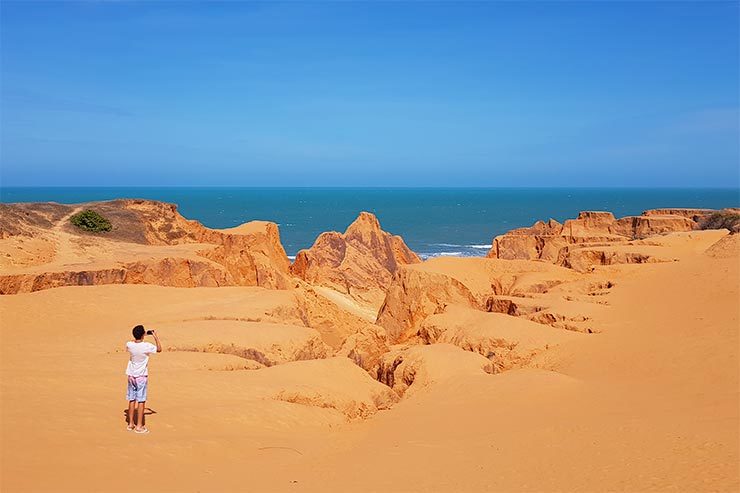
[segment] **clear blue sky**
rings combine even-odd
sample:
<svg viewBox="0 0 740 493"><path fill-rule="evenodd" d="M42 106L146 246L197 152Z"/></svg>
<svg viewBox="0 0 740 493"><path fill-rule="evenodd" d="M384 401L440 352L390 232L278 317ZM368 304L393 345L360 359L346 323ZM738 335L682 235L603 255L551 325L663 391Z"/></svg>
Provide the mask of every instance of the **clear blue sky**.
<svg viewBox="0 0 740 493"><path fill-rule="evenodd" d="M248 3L83 1L76 2L1 1L2 109L2 186L41 185L424 186L739 186L739 2L418 2Z"/></svg>

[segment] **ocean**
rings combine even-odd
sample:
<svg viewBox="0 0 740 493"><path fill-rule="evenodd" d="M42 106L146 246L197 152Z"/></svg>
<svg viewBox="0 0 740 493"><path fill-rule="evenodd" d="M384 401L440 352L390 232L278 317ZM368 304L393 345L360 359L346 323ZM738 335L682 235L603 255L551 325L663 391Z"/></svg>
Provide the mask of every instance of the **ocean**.
<svg viewBox="0 0 740 493"><path fill-rule="evenodd" d="M252 220L269 220L279 224L282 242L289 256L293 257L301 249L310 247L321 231L343 231L361 211L370 211L377 215L384 230L401 235L409 246L422 257L439 256L484 256L489 249L493 237L514 228L532 225L536 220L553 218L559 221L574 217L582 210L605 210L613 212L617 217L640 214L645 209L668 207L719 208L740 206L740 191L736 189L558 188L548 189L536 188L392 188L207 188L187 187L165 188L0 188L0 202L54 201L61 203L74 203L122 198L144 198L176 203L181 214L213 228L231 227Z"/></svg>

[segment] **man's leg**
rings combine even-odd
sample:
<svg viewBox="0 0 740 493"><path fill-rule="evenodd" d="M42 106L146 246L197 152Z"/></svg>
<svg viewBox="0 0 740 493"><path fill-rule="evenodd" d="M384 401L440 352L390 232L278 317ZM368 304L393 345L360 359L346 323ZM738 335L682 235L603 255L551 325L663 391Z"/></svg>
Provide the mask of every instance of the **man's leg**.
<svg viewBox="0 0 740 493"><path fill-rule="evenodd" d="M129 401L127 417L128 426L129 428L133 428L135 426L136 422L135 411L136 402L135 400L131 400Z"/></svg>
<svg viewBox="0 0 740 493"><path fill-rule="evenodd" d="M136 403L137 409L137 413L136 429L141 431L144 427L144 417L145 401L141 401L143 402L138 402Z"/></svg>

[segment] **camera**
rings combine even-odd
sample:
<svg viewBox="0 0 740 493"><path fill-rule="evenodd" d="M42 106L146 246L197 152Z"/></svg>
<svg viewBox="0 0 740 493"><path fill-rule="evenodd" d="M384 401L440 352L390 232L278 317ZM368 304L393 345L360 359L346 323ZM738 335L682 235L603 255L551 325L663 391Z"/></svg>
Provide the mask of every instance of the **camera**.
<svg viewBox="0 0 740 493"><path fill-rule="evenodd" d="M147 330L146 333L147 335L151 335L153 334L153 330Z"/></svg>

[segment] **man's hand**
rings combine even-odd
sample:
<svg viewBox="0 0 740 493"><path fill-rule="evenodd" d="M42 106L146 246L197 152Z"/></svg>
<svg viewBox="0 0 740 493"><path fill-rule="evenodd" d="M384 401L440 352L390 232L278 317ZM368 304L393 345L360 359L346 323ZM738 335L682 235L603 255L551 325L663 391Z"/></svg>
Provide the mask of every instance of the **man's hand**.
<svg viewBox="0 0 740 493"><path fill-rule="evenodd" d="M155 330L151 330L152 334L153 338L154 337L157 349L157 352L162 352L162 347L159 339L157 334Z"/></svg>

